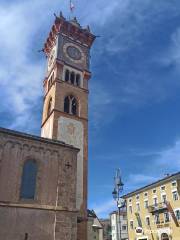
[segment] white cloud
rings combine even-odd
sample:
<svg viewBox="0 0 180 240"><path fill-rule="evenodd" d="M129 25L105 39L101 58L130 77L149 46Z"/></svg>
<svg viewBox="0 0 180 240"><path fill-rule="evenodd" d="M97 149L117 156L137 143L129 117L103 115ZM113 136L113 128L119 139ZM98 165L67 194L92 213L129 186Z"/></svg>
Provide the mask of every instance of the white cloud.
<svg viewBox="0 0 180 240"><path fill-rule="evenodd" d="M60 8L68 15L68 4L66 0L61 1L60 6L58 1L53 1L43 0L34 1L14 1L7 5L5 4L0 6L0 30L1 34L0 43L2 47L0 53L0 59L1 63L0 70L0 82L2 98L6 98L6 103L0 103L0 112L3 112L3 109L11 107L11 111L15 114L15 119L23 115L31 116L31 106L37 102L37 100L42 93L42 82L44 75L44 71L43 56L41 59L36 51L43 45L43 39L47 36L53 17L53 12L57 12ZM97 33L103 34L101 40L97 40L98 44L96 57L99 51L102 52L107 51L114 54L129 49L132 45L140 43L140 36L144 29L151 26L148 20L152 15L152 13L159 13L156 19L163 15L164 12L167 8L172 9L173 4L163 4L159 3L154 7L151 1L113 0L110 5L108 0L90 1L82 0L81 3L75 0L76 9L76 13L80 18L82 24L91 24ZM117 93L110 93L109 89L103 88L100 84L96 87L91 86L93 94L91 100L92 114L96 126L98 127L108 107L113 106L112 110L114 113L110 113L106 119L107 123L115 117L114 106L116 109L122 106L121 104L135 104L139 105L143 97L148 95L142 89L142 83L132 79L129 83L125 83L122 94L120 91L121 98L120 103L114 101L114 97L117 97ZM113 74L118 75L118 72L113 71ZM16 126L15 121L11 126ZM110 68L112 64L107 63ZM161 4L161 8L157 7Z"/></svg>
<svg viewBox="0 0 180 240"><path fill-rule="evenodd" d="M126 187L127 185L126 191L132 191L136 189L144 186L164 177L165 177L166 174L172 174L177 172L180 171L180 140L177 140L173 146L169 146L169 147L163 150L159 151L145 152L146 151L141 152L137 150L133 152L138 156L143 156L147 157L148 155L151 156L155 156L153 157L152 157L152 161L147 162L146 168L145 166L144 168L144 172L141 168L141 173L135 174L130 174L126 182ZM146 173L147 171L148 169L148 174Z"/></svg>
<svg viewBox="0 0 180 240"><path fill-rule="evenodd" d="M169 66L174 65L176 68L176 70L180 71L180 28L177 28L174 33L170 36L170 44L165 53L163 53L160 59L160 63L165 66Z"/></svg>
<svg viewBox="0 0 180 240"><path fill-rule="evenodd" d="M4 109L11 109L11 114L14 115L14 121L8 127L16 128L23 127L24 121L31 118L32 110L32 106L37 107L36 102L42 94L42 82L44 75L44 65L42 61L38 60L40 58L37 52L38 48L43 42L37 44L34 39L37 38L38 34L44 35L45 39L49 30L46 28L50 27L50 18L57 8L58 3L55 0L54 3L47 1L34 1L16 2L6 5L1 5L0 10L0 33L1 31L0 45L4 47L0 50L0 57L1 64L0 71L0 75L1 97L7 101L1 101L0 106L0 113L4 112ZM104 92L103 95L96 103L94 99L92 105L100 105L98 106L109 104ZM117 5L117 1L112 4L110 8L105 5L104 14L105 19L111 13L113 8ZM61 10L68 9L68 4L65 0L61 2ZM103 4L103 0L97 4L101 7ZM99 14L94 14L98 17L100 13L98 9L95 10ZM46 34L42 33L43 28L46 32ZM106 103L100 102L102 98ZM99 118L97 113L93 114ZM92 12L89 16L94 16ZM79 8L84 5L82 3L79 7ZM83 20L85 23L85 15ZM78 2L77 4L77 8L78 10Z"/></svg>
<svg viewBox="0 0 180 240"><path fill-rule="evenodd" d="M133 149L132 154L138 156L143 156L148 157L149 155L152 156L157 156L151 159L153 160L146 163L148 164L143 164L143 168L139 167L140 171L139 173L130 173L124 182L124 194L128 193L150 184L166 176L164 175L167 174L172 174L176 172L180 171L180 140L177 140L174 145L167 148L161 151L154 151L148 152L143 150L137 149ZM116 205L114 201L112 200L107 199L103 199L100 204L95 203L91 204L91 206L96 212L100 217L108 217L109 213L116 209ZM103 161L105 157L109 160L111 160L115 158L114 156L107 156L107 155L102 157ZM108 189L108 192L111 187L111 185L107 185ZM119 159L120 154L117 153L116 157ZM105 186L101 186L101 189L105 189ZM112 165L112 161L110 161L111 163L111 167Z"/></svg>
<svg viewBox="0 0 180 240"><path fill-rule="evenodd" d="M147 167L143 169L141 169L141 172L136 174L136 173L129 174L125 182L124 191L125 194L133 191L150 184L164 177L168 173L172 174L176 172L180 171L180 140L179 140L174 144L175 145L161 151L157 152L147 152L147 154L144 150L143 153L138 150L133 150L133 151L137 156L140 155L147 156L149 155L160 156L155 159L151 159L153 160L153 170L147 161ZM114 201L112 200L111 200L106 199L102 200L101 204L91 204L91 206L100 217L108 217L109 213L116 209L116 205ZM147 174L147 168L149 169ZM155 170L158 169L158 172ZM152 162L149 163L152 164Z"/></svg>
<svg viewBox="0 0 180 240"><path fill-rule="evenodd" d="M115 0L111 1L111 3L107 0L90 1L82 0L80 6L79 6L77 1L77 8L79 8L80 15L84 22L88 23L86 24L91 24L95 26L99 25L98 26L102 27L114 17L114 12L117 8L119 11L119 15L120 15L128 8L129 0L125 1L121 0Z"/></svg>
<svg viewBox="0 0 180 240"><path fill-rule="evenodd" d="M140 173L136 174L131 174L129 175L127 180L125 184L126 187L125 190L126 193L133 191L141 187L145 187L144 186L152 183L156 181L157 179L158 181L158 177L157 176L153 176L153 174L148 175L143 173Z"/></svg>
<svg viewBox="0 0 180 240"><path fill-rule="evenodd" d="M90 116L92 120L94 128L98 128L101 123L102 126L102 119L107 112L107 108L109 113L108 116L108 117L106 120L106 124L110 119L110 112L112 112L113 108L112 108L114 101L112 94L106 89L104 87L97 83L93 83L91 84L90 93L91 91L90 98ZM115 111L114 114L115 116ZM112 116L114 117L113 114Z"/></svg>
<svg viewBox="0 0 180 240"><path fill-rule="evenodd" d="M158 177L145 174L141 173L143 174L131 174L129 175L127 180L125 183L124 193L122 194L127 193L135 190L138 188L142 187L155 181L158 180ZM113 211L116 210L116 202L112 199L104 199L100 202L102 203L95 203L91 204L91 208L94 209L98 216L105 218Z"/></svg>
<svg viewBox="0 0 180 240"><path fill-rule="evenodd" d="M161 1L155 4L148 0L144 1L119 1L114 1L108 12L105 15L101 14L100 20L95 19L99 16L99 9L103 12L105 8L110 5L105 1L97 1L101 8L96 9L94 6L89 7L90 11L88 16L94 25L97 32L101 37L97 39L96 46L96 55L95 62L103 61L102 65L112 77L109 80L109 87L106 81L98 84L97 89L92 88L91 91L92 96L91 101L98 99L100 103L94 102L90 103L92 114L96 118L92 118L95 128L100 127L102 122L106 124L110 123L118 115L123 115L135 108L141 108L146 105L159 103L171 97L180 85L179 78L173 75L173 70L168 76L168 72L165 76L160 77L161 67L159 61L160 53L153 54L153 50L145 44L152 44L148 41L146 43L145 38L151 38L151 31L154 35L152 38L157 38L157 46L161 44L158 39L158 33L157 29L163 22L168 15L175 17L178 13L178 4L177 0L172 3ZM125 57L127 63L123 63L123 67L127 64L131 66L125 70L121 67L121 61ZM128 60L126 55L134 57L134 61ZM94 18L91 19L91 8L94 10ZM142 49L135 53L137 57L132 53L137 49ZM105 75L102 69L102 77L107 80ZM173 40L177 42L176 46L180 46L179 40ZM107 108L109 114L104 118ZM177 60L180 54L173 57ZM142 60L140 55L146 54ZM178 54L175 48L174 54ZM107 104L106 99L110 99ZM121 58L118 66L119 57ZM94 82L99 79L93 79ZM113 112L110 112L112 107Z"/></svg>
<svg viewBox="0 0 180 240"><path fill-rule="evenodd" d="M128 182L130 182L136 185L140 185L145 183L145 182L147 183L152 182L156 180L156 177L147 175L145 174L130 174L128 178Z"/></svg>
<svg viewBox="0 0 180 240"><path fill-rule="evenodd" d="M161 168L165 168L172 172L175 172L180 171L180 140L177 140L174 145L164 150L159 153L160 157L157 160L157 166L158 164Z"/></svg>
<svg viewBox="0 0 180 240"><path fill-rule="evenodd" d="M113 211L115 208L116 210L116 204L114 200L108 200L106 201L102 201L101 204L93 204L92 207L95 211L99 218L100 217L108 217L109 213Z"/></svg>
<svg viewBox="0 0 180 240"><path fill-rule="evenodd" d="M0 7L0 30L1 34L0 43L1 48L0 55L1 66L0 67L0 78L1 94L0 113L7 109L14 116L11 124L5 127L24 129L33 129L35 123L29 122L29 126L27 128L28 119L32 119L32 106L37 107L37 101L42 94L42 83L44 71L42 61L36 60L37 54L37 45L33 46L32 42L40 27L45 16L40 15L38 18L40 4L38 6L34 0L33 2L17 3L6 5Z"/></svg>

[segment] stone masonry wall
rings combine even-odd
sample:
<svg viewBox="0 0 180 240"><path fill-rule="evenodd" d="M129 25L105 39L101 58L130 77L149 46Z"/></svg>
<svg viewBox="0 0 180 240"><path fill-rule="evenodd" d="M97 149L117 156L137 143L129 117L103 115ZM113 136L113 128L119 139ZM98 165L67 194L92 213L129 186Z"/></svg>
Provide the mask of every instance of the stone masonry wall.
<svg viewBox="0 0 180 240"><path fill-rule="evenodd" d="M0 129L0 240L29 240L34 239L41 240L76 240L77 228L76 194L76 179L77 157L78 150L70 146L57 141L50 140L15 132L10 130ZM38 165L38 169L36 185L36 192L34 200L24 200L20 199L20 195L21 181L24 162L29 159L32 159L36 161Z"/></svg>

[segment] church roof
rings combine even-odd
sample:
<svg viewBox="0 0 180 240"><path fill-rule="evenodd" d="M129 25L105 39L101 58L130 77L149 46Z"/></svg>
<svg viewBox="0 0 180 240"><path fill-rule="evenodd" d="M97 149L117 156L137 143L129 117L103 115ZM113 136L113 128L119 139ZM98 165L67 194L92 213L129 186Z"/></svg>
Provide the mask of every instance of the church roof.
<svg viewBox="0 0 180 240"><path fill-rule="evenodd" d="M95 210L91 210L87 209L88 218L89 217L97 218L95 217L97 217L94 211Z"/></svg>
<svg viewBox="0 0 180 240"><path fill-rule="evenodd" d="M78 151L80 150L72 145L66 144L65 142L57 140L46 138L45 138L38 136L29 134L22 132L17 131L9 129L3 128L0 127L0 133L2 133L12 135L17 137L21 137L32 140L39 141L46 143L52 144L55 145L59 145L70 148L74 149Z"/></svg>

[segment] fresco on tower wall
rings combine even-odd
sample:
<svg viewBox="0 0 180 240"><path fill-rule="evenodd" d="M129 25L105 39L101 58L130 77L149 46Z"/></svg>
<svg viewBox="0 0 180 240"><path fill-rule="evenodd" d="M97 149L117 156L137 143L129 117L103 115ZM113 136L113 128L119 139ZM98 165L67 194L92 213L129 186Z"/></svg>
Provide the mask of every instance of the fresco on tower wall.
<svg viewBox="0 0 180 240"><path fill-rule="evenodd" d="M58 120L58 135L57 139L80 149L80 152L78 153L77 160L77 199L76 206L79 210L83 200L83 148L84 144L83 135L84 131L83 124L80 122L76 120L64 117L60 117Z"/></svg>

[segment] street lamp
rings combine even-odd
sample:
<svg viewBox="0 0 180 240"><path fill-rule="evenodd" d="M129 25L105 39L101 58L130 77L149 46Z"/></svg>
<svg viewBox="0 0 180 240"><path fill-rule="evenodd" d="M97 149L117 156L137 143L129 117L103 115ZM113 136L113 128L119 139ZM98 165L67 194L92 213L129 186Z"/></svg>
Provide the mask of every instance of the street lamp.
<svg viewBox="0 0 180 240"><path fill-rule="evenodd" d="M122 182L120 174L120 169L117 169L116 172L116 174L114 178L114 189L112 193L113 197L114 200L116 201L118 209L119 226L119 240L121 240L121 224L120 211L121 209L124 205L124 201L121 197L120 199L120 194L123 190L123 186L124 184Z"/></svg>

